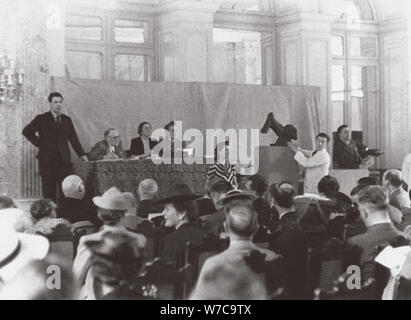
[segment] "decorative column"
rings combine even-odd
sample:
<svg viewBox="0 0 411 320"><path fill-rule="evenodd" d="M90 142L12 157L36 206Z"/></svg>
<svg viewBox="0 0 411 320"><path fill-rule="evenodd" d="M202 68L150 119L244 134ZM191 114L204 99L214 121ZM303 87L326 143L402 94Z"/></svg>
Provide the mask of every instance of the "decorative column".
<svg viewBox="0 0 411 320"><path fill-rule="evenodd" d="M20 126L22 103L7 101L0 105L0 194L9 196L14 198L19 196L21 171L20 173L21 154L20 152L21 148ZM19 51L18 43L19 23L19 12L18 14L19 3L15 1L3 1L0 13L0 56L6 56L15 62Z"/></svg>
<svg viewBox="0 0 411 320"><path fill-rule="evenodd" d="M330 111L330 107L329 93L331 84L330 73L330 64L331 60L330 53L331 25L329 18L321 14L301 12L295 13L277 17L277 39L279 75L279 83L283 85L296 85L315 86L320 88L321 92L320 119L320 124L319 131L329 132L330 126L328 116Z"/></svg>
<svg viewBox="0 0 411 320"><path fill-rule="evenodd" d="M14 179L20 181L20 189L18 190L20 198L36 198L41 197L41 190L40 179L37 160L37 149L22 136L21 131L35 116L48 110L47 96L49 92L49 68L47 60L50 54L47 38L47 25L50 14L49 6L54 4L55 1L49 0L31 1L27 0L18 0L18 13L19 17L18 50L18 59L25 70L24 101L18 106L19 116L19 128L16 138L19 142L18 150L20 162L20 178L14 177Z"/></svg>
<svg viewBox="0 0 411 320"><path fill-rule="evenodd" d="M390 22L382 22L380 27L381 67L381 108L382 148L385 153L382 159L382 168L401 168L402 162L406 154L411 151L411 138L410 134L411 124L411 117L409 95L410 72L409 65L409 34L407 31L407 21L404 19L390 19Z"/></svg>
<svg viewBox="0 0 411 320"><path fill-rule="evenodd" d="M190 0L176 0L172 1L161 1L158 8L158 15L156 19L156 32L158 44L158 59L159 81L207 82L211 76L212 33L214 15L218 7L218 2L202 2Z"/></svg>

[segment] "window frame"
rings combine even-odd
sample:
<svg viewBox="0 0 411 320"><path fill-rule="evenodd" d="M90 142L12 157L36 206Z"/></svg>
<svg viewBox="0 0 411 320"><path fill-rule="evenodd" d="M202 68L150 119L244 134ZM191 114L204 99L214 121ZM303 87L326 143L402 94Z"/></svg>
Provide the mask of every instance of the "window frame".
<svg viewBox="0 0 411 320"><path fill-rule="evenodd" d="M102 39L97 41L65 38L66 51L77 51L96 52L101 53L103 57L102 62L102 80L111 80L116 81L115 76L115 55L120 54L143 55L145 61L144 82L152 81L155 77L154 62L154 17L146 14L136 14L119 10L103 10L99 9L93 10L89 8L77 7L72 7L67 9L66 15L94 17L102 19ZM119 42L115 40L115 20L128 20L144 22L148 24L148 39L143 43L137 43Z"/></svg>
<svg viewBox="0 0 411 320"><path fill-rule="evenodd" d="M369 67L376 67L376 81L375 85L376 89L376 103L375 118L372 125L367 116L371 113L368 105L365 100L363 113L364 117L362 123L362 132L364 132L364 142L367 143L368 135L373 133L376 138L377 144L381 138L379 135L380 117L380 77L380 41L376 23L373 29L368 26L366 31L360 30L351 30L348 28L340 28L341 25L337 23L332 30L332 36L343 36L344 56L335 56L331 51L331 65L339 64L344 66L345 85L344 102L344 124L347 124L351 129L352 123L353 110L352 101L352 66ZM351 57L351 37L362 37L375 39L376 43L376 57ZM332 110L331 108L330 127L333 123L332 116ZM330 101L332 107L332 90L330 90ZM332 128L333 131L338 128Z"/></svg>

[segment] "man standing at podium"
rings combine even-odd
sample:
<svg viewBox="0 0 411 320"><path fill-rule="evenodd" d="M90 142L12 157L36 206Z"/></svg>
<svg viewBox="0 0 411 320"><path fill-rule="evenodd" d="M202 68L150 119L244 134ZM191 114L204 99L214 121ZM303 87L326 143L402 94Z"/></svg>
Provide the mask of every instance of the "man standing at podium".
<svg viewBox="0 0 411 320"><path fill-rule="evenodd" d="M326 149L327 145L330 141L330 137L324 133L319 133L316 138L316 149L313 151L304 150L300 148L293 142L289 142L288 145L291 150L296 153L294 159L301 165L305 168L304 191L305 194L309 193L312 194L318 194L318 184L321 179L329 174L329 169L331 162L330 157Z"/></svg>

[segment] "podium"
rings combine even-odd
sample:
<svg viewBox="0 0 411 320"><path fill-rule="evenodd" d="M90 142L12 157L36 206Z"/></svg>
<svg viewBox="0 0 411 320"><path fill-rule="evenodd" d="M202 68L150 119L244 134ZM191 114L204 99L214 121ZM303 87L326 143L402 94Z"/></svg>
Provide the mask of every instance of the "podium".
<svg viewBox="0 0 411 320"><path fill-rule="evenodd" d="M362 178L367 177L371 174L370 173L368 169L354 169L350 170L338 169L330 169L330 170L329 174L337 179L340 185L340 192L341 192L349 196L352 190L356 185L357 187L357 181Z"/></svg>
<svg viewBox="0 0 411 320"><path fill-rule="evenodd" d="M269 185L276 183L280 183L283 181L288 181L292 183L297 191L298 191L300 177L299 174L299 167L297 163L294 159L294 155L292 151L287 147L269 146L259 146L259 167L258 174L264 177Z"/></svg>

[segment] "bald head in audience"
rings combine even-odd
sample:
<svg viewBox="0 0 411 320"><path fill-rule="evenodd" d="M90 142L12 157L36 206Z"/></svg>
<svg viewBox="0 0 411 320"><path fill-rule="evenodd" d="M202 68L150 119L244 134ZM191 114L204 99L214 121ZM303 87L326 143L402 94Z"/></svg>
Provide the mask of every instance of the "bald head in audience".
<svg viewBox="0 0 411 320"><path fill-rule="evenodd" d="M62 185L62 190L65 197L74 199L81 200L84 198L85 193L85 189L83 181L79 176L74 175L70 175L63 180Z"/></svg>
<svg viewBox="0 0 411 320"><path fill-rule="evenodd" d="M146 179L142 181L141 181L138 188L138 192L140 200L140 201L153 199L158 190L158 186L156 181L152 179Z"/></svg>
<svg viewBox="0 0 411 320"><path fill-rule="evenodd" d="M245 199L236 199L231 201L225 205L226 215L226 225L228 230L230 234L230 239L247 240L251 240L258 229L257 215L250 201Z"/></svg>

